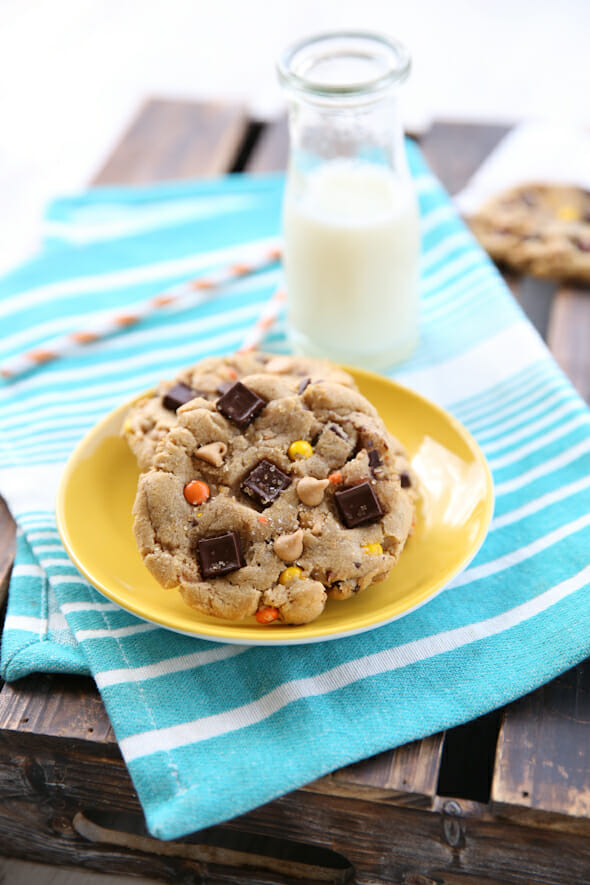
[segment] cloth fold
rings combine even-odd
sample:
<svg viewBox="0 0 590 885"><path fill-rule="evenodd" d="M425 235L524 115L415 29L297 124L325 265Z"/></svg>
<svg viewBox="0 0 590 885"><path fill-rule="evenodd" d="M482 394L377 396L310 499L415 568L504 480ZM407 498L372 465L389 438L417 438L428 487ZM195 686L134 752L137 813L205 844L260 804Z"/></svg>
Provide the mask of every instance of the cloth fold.
<svg viewBox="0 0 590 885"><path fill-rule="evenodd" d="M540 120L528 120L511 129L486 159L459 193L454 196L454 203L465 217L476 213L485 203L511 188L530 183L553 185L570 185L590 190L590 134L586 130L568 125Z"/></svg>
<svg viewBox="0 0 590 885"><path fill-rule="evenodd" d="M432 601L402 619L358 636L299 647L239 647L178 635L142 621L100 596L76 570L60 543L54 516L54 492L68 455L87 430L115 406L200 357L234 350L281 279L279 269L238 281L209 303L148 318L133 330L90 345L0 387L0 486L20 529L2 644L1 673L9 681L35 671L91 673L99 688L153 836L175 839L245 812L338 767L474 718L533 689L585 658L590 649L590 414L514 301L498 273L471 236L414 144L407 146L420 204L423 238L421 273L421 342L413 357L387 374L448 408L475 435L489 461L495 481L496 511L488 537L471 565ZM235 175L209 182L124 189L99 189L55 203L48 212L48 242L38 257L0 281L0 360L81 324L80 319L98 309L129 306L220 260L236 244L278 235L283 177ZM287 352L282 321L264 344L266 349Z"/></svg>

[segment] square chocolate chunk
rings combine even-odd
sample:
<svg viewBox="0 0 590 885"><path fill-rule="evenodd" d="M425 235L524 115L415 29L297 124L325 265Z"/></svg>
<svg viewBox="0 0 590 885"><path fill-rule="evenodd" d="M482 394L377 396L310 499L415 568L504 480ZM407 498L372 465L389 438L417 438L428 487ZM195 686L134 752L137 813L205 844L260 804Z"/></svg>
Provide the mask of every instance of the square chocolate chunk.
<svg viewBox="0 0 590 885"><path fill-rule="evenodd" d="M163 396L162 403L165 408L171 411L176 411L179 407L197 396L199 393L184 383L177 383Z"/></svg>
<svg viewBox="0 0 590 885"><path fill-rule="evenodd" d="M225 575L243 567L245 563L242 554L239 537L236 532L230 531L214 537L198 540L198 551L202 576L207 579Z"/></svg>
<svg viewBox="0 0 590 885"><path fill-rule="evenodd" d="M250 471L241 484L241 489L263 507L270 505L291 483L291 478L278 467L270 461L264 459Z"/></svg>
<svg viewBox="0 0 590 885"><path fill-rule="evenodd" d="M355 485L335 492L335 499L342 521L347 528L352 528L375 521L383 516L383 511L379 501L369 481L365 481Z"/></svg>
<svg viewBox="0 0 590 885"><path fill-rule="evenodd" d="M239 381L237 381L220 397L216 404L218 411L240 428L244 430L259 413L266 404L265 400L260 397L253 391Z"/></svg>

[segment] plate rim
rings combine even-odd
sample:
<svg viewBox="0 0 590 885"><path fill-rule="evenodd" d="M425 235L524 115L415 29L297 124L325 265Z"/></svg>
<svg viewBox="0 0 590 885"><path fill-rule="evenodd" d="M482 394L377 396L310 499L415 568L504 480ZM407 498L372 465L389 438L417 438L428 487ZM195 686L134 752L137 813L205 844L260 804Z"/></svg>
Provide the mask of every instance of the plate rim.
<svg viewBox="0 0 590 885"><path fill-rule="evenodd" d="M493 478L485 455L470 431L446 409L410 387L384 375L354 366L339 365L357 380L361 379L395 388L433 410L460 436L484 471L486 491L482 524L474 544L449 572L433 583L433 589L416 603L389 617L372 619L369 623L343 630L332 629L309 636L271 636L277 629L288 631L295 629L291 624L262 630L260 637L233 635L231 631L239 629L229 621L212 624L210 630L197 623L195 630L186 630L166 621L166 617L158 619L145 614L140 605L121 601L116 594L99 583L79 557L69 537L64 501L70 476L82 454L95 437L101 438L104 426L113 422L119 413L124 414L131 405L154 390L153 386L127 400L105 414L88 430L70 453L59 481L55 499L55 510L58 533L69 557L80 572L102 596L141 620L175 633L216 643L246 646L280 646L312 644L355 636L388 625L414 612L437 597L457 575L464 571L480 550L487 536L494 511L495 495ZM321 616L313 624L321 628Z"/></svg>

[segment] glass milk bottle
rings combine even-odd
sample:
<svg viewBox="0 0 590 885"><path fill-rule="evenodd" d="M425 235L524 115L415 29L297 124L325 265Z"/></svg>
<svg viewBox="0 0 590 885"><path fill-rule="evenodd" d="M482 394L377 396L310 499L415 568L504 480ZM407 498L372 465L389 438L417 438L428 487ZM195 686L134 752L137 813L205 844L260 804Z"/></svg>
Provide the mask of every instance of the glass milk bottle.
<svg viewBox="0 0 590 885"><path fill-rule="evenodd" d="M292 348L297 352L373 369L383 369L407 357L416 346L418 335L418 288L419 230L417 204L406 162L401 121L397 109L397 87L409 74L410 58L402 44L377 34L334 33L315 36L288 48L279 61L278 74L289 100L290 153L283 208L284 257L288 302L288 322Z"/></svg>

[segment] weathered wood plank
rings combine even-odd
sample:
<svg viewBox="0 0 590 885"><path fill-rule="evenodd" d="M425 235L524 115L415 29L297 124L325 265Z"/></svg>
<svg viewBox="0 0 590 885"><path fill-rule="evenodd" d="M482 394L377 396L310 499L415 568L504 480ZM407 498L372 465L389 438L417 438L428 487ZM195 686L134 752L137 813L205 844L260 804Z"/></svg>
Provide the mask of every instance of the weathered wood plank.
<svg viewBox="0 0 590 885"><path fill-rule="evenodd" d="M254 147L247 164L247 171L252 172L264 172L281 171L285 169L288 161L289 143L288 123L286 115L266 124Z"/></svg>
<svg viewBox="0 0 590 885"><path fill-rule="evenodd" d="M332 787L337 785L340 789L351 788L352 793L359 794L359 787L366 786L371 788L371 794L375 799L379 796L394 799L397 804L415 804L418 798L426 798L430 799L436 795L441 757L444 740L444 732L381 754L341 769L333 774L330 779Z"/></svg>
<svg viewBox="0 0 590 885"><path fill-rule="evenodd" d="M3 731L43 736L49 741L53 738L75 739L109 744L115 742L113 731L100 696L92 679L86 677L40 674L31 676L3 686L0 696L0 727Z"/></svg>
<svg viewBox="0 0 590 885"><path fill-rule="evenodd" d="M499 736L492 790L492 807L510 814L516 820L519 816L517 809L540 811L569 815L572 829L576 818L584 818L584 826L590 816L590 745L588 739L590 720L590 661L586 661L544 686L506 708ZM523 813L522 820L528 822L536 818Z"/></svg>
<svg viewBox="0 0 590 885"><path fill-rule="evenodd" d="M153 99L145 104L114 151L93 181L92 185L127 184L140 184L173 179L213 176L229 171L247 131L248 122L245 110L235 105L162 100Z"/></svg>
<svg viewBox="0 0 590 885"><path fill-rule="evenodd" d="M587 836L560 833L558 839L553 839L550 831L506 823L488 814L485 807L445 800L439 812L357 799L353 803L346 797L304 793L298 790L227 824L238 829L278 836L289 831L291 839L328 847L345 857L354 867L358 885L376 885L398 883L417 885L445 885L451 883L521 885L587 885L590 866L590 844Z"/></svg>
<svg viewBox="0 0 590 885"><path fill-rule="evenodd" d="M497 145L511 128L505 125L486 125L445 121L436 121L426 133L418 140L423 152L431 167L452 196L459 192L479 167L484 159Z"/></svg>
<svg viewBox="0 0 590 885"><path fill-rule="evenodd" d="M590 403L590 288L562 287L555 299L552 314L552 319L549 331L548 344L556 360L585 400Z"/></svg>
<svg viewBox="0 0 590 885"><path fill-rule="evenodd" d="M16 527L13 519L3 498L0 495L0 609L6 597L11 569L14 557L15 549Z"/></svg>
<svg viewBox="0 0 590 885"><path fill-rule="evenodd" d="M0 882L10 883L10 885L29 885L33 882L37 885L138 885L138 880L129 876L118 876L102 875L98 872L89 873L81 869L69 869L62 867L51 867L40 864L34 864L20 860L13 860L5 858L0 858ZM149 879L141 879L141 885L151 885L157 880Z"/></svg>

